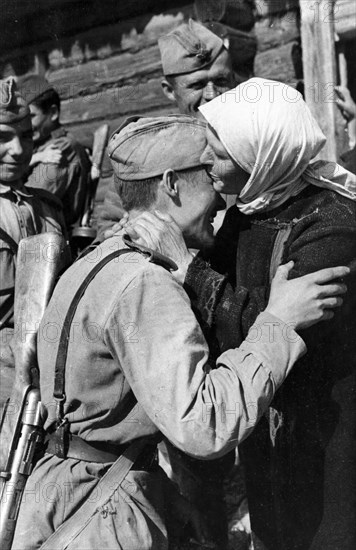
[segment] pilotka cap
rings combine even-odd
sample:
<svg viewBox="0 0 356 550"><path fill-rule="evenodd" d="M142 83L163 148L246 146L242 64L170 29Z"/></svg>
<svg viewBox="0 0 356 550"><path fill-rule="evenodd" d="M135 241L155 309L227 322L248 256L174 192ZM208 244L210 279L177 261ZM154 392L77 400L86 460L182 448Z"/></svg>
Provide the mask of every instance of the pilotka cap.
<svg viewBox="0 0 356 550"><path fill-rule="evenodd" d="M18 84L20 92L23 97L28 105L41 96L49 90L54 90L54 87L43 77L39 75L33 74L22 76L18 81Z"/></svg>
<svg viewBox="0 0 356 550"><path fill-rule="evenodd" d="M19 122L31 114L23 98L20 94L17 88L16 83L13 77L11 77L5 80L0 80L0 124L13 124Z"/></svg>
<svg viewBox="0 0 356 550"><path fill-rule="evenodd" d="M186 115L169 115L164 117L146 118L137 116L128 118L114 133L110 139L108 146L108 153L116 176L125 181L138 181L160 176L168 169L179 171L201 166L200 157L206 145L206 123Z"/></svg>
<svg viewBox="0 0 356 550"><path fill-rule="evenodd" d="M202 25L190 19L188 23L184 23L169 33L158 40L161 56L163 71L165 76L195 72L209 65L214 61L224 48L224 43L222 39Z"/></svg>

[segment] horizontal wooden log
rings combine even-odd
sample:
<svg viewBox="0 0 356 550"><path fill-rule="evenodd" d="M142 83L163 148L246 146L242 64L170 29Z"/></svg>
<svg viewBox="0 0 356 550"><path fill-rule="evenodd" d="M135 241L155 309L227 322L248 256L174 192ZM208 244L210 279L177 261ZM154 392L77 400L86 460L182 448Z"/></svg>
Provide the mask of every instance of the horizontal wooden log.
<svg viewBox="0 0 356 550"><path fill-rule="evenodd" d="M50 72L47 76L48 80L55 86L62 99L98 92L102 88L114 85L118 86L127 84L131 81L136 82L142 78L146 79L155 75L158 77L162 76L162 72L159 47L155 45L146 48L135 53L124 53L105 59L98 61L93 61L72 67L64 68Z"/></svg>
<svg viewBox="0 0 356 550"><path fill-rule="evenodd" d="M164 95L161 86L160 79L151 79L141 84L137 83L130 86L125 86L117 88L106 89L90 95L66 100L62 102L62 113L61 117L64 123L72 123L83 122L87 120L111 119L120 116L124 116L153 110L170 104L170 102Z"/></svg>
<svg viewBox="0 0 356 550"><path fill-rule="evenodd" d="M261 52L287 43L297 39L300 35L300 31L298 17L298 12L294 10L281 15L276 15L270 18L258 19L255 24L254 31L257 40L258 50Z"/></svg>
<svg viewBox="0 0 356 550"><path fill-rule="evenodd" d="M12 36L11 48L4 45L0 52L0 63L10 62L20 57L33 55L39 51L47 52L49 70L81 64L94 59L103 59L124 51L137 51L157 42L157 38L178 25L193 14L193 5L188 3L178 8L172 7L163 13L155 15L149 13L113 23L113 17L109 23L101 26L99 22L90 29L86 30L84 25L75 35L68 32L63 36L54 34L46 39L39 36L31 27L31 22L29 22L30 36L25 45L21 41L23 34L22 29ZM3 37L0 33L0 44ZM35 23L39 26L39 20Z"/></svg>
<svg viewBox="0 0 356 550"><path fill-rule="evenodd" d="M203 22L218 21L239 30L249 31L253 28L254 22L253 3L248 0L195 0L195 13L197 19Z"/></svg>
<svg viewBox="0 0 356 550"><path fill-rule="evenodd" d="M270 16L279 13L283 13L295 9L299 7L299 1L305 1L303 0L255 0L255 13L257 18Z"/></svg>
<svg viewBox="0 0 356 550"><path fill-rule="evenodd" d="M105 117L95 120L89 119L85 121L81 122L76 121L71 123L67 121L64 126L73 133L80 143L82 143L87 147L92 148L93 136L96 129L104 122L109 123L110 130L109 135L122 124L122 122L126 119L127 115L120 115L111 117ZM141 111L141 116L157 116L166 114L170 114L178 112L176 106L172 103L165 106L161 106L153 110ZM106 162L104 165L104 169L111 167ZM60 120L64 123L63 116Z"/></svg>
<svg viewBox="0 0 356 550"><path fill-rule="evenodd" d="M96 0L56 2L52 8L47 0L40 0L40 6L37 2L11 2L7 1L6 9L1 8L2 20L7 23L0 35L0 52L12 51L15 42L18 46L25 47L34 42L38 44L42 42L52 40L57 41L69 35L73 36L87 29L91 29L103 25L108 25L115 21L121 21L139 15L143 15L150 19L153 15L168 9L166 0L146 0L142 2L138 0L128 0L120 2L116 0L106 0L100 3ZM170 2L169 9L179 8L189 3L184 0L175 0ZM32 13L22 14L23 4L30 4L33 9Z"/></svg>
<svg viewBox="0 0 356 550"><path fill-rule="evenodd" d="M259 53L258 53L255 59L255 76L266 78L295 85L300 75L296 75L296 54L300 49L297 42L293 42Z"/></svg>

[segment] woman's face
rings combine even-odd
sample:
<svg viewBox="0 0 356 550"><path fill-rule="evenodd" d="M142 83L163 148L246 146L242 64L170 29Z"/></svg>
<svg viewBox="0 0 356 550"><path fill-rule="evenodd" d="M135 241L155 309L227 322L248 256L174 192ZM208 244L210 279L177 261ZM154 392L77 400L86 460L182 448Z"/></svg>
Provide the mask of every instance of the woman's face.
<svg viewBox="0 0 356 550"><path fill-rule="evenodd" d="M204 165L214 182L214 189L221 193L239 195L248 180L250 175L237 164L229 155L225 148L220 141L215 132L209 125L207 128L207 145L200 159L201 163Z"/></svg>

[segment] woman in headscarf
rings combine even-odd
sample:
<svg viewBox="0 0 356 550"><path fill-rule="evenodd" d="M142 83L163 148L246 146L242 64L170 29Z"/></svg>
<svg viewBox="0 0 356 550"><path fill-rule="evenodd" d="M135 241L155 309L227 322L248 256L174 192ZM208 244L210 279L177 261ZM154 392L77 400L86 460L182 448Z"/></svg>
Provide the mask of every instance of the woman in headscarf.
<svg viewBox="0 0 356 550"><path fill-rule="evenodd" d="M271 279L278 265L293 260L292 278L327 267L352 264L356 257L356 177L334 162L312 161L323 147L325 138L299 93L285 84L254 78L199 108L208 122L208 145L202 157L218 191L237 195L236 205L228 210L208 264L199 254L189 265L185 280L185 287L210 328L211 340L217 336L218 352L240 344L258 315L266 307ZM241 447L246 473L248 497L253 531L269 550L354 550L356 546L356 351L355 278L353 274L348 281L349 290L346 303L333 319L303 332L308 352L276 395L269 412ZM160 216L152 243L158 243L162 253L172 256L172 239L177 239L178 230ZM146 218L142 224L147 241L149 222ZM185 257L183 240L177 246Z"/></svg>
<svg viewBox="0 0 356 550"><path fill-rule="evenodd" d="M236 205L229 210L217 239L212 264L220 273L227 272L232 288L226 288L216 312L216 330L221 349L239 341L264 306L271 278L279 262L294 260L293 278L326 267L351 263L356 257L356 177L335 163L322 161L311 162L325 144L325 138L299 93L284 84L255 78L200 108L208 123L208 145L201 160L206 164L218 191L238 194ZM349 292L345 307L333 320L303 333L309 351L277 394L267 417L262 420L254 433L240 448L245 463L252 528L269 550L351 550L356 548L356 334L355 282L349 281ZM198 265L198 258L188 271L185 283L205 299L217 278L207 266ZM241 328L239 336L233 326Z"/></svg>

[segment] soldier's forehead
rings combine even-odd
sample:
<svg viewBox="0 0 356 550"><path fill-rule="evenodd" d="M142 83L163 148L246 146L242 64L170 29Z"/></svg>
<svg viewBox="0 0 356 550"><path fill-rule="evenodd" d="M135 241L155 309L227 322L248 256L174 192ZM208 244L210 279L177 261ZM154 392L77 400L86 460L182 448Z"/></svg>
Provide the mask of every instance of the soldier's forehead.
<svg viewBox="0 0 356 550"><path fill-rule="evenodd" d="M28 129L32 129L31 121L29 117L26 117L22 119L22 120L9 123L0 123L0 132L3 133L15 133L19 131L24 131Z"/></svg>

